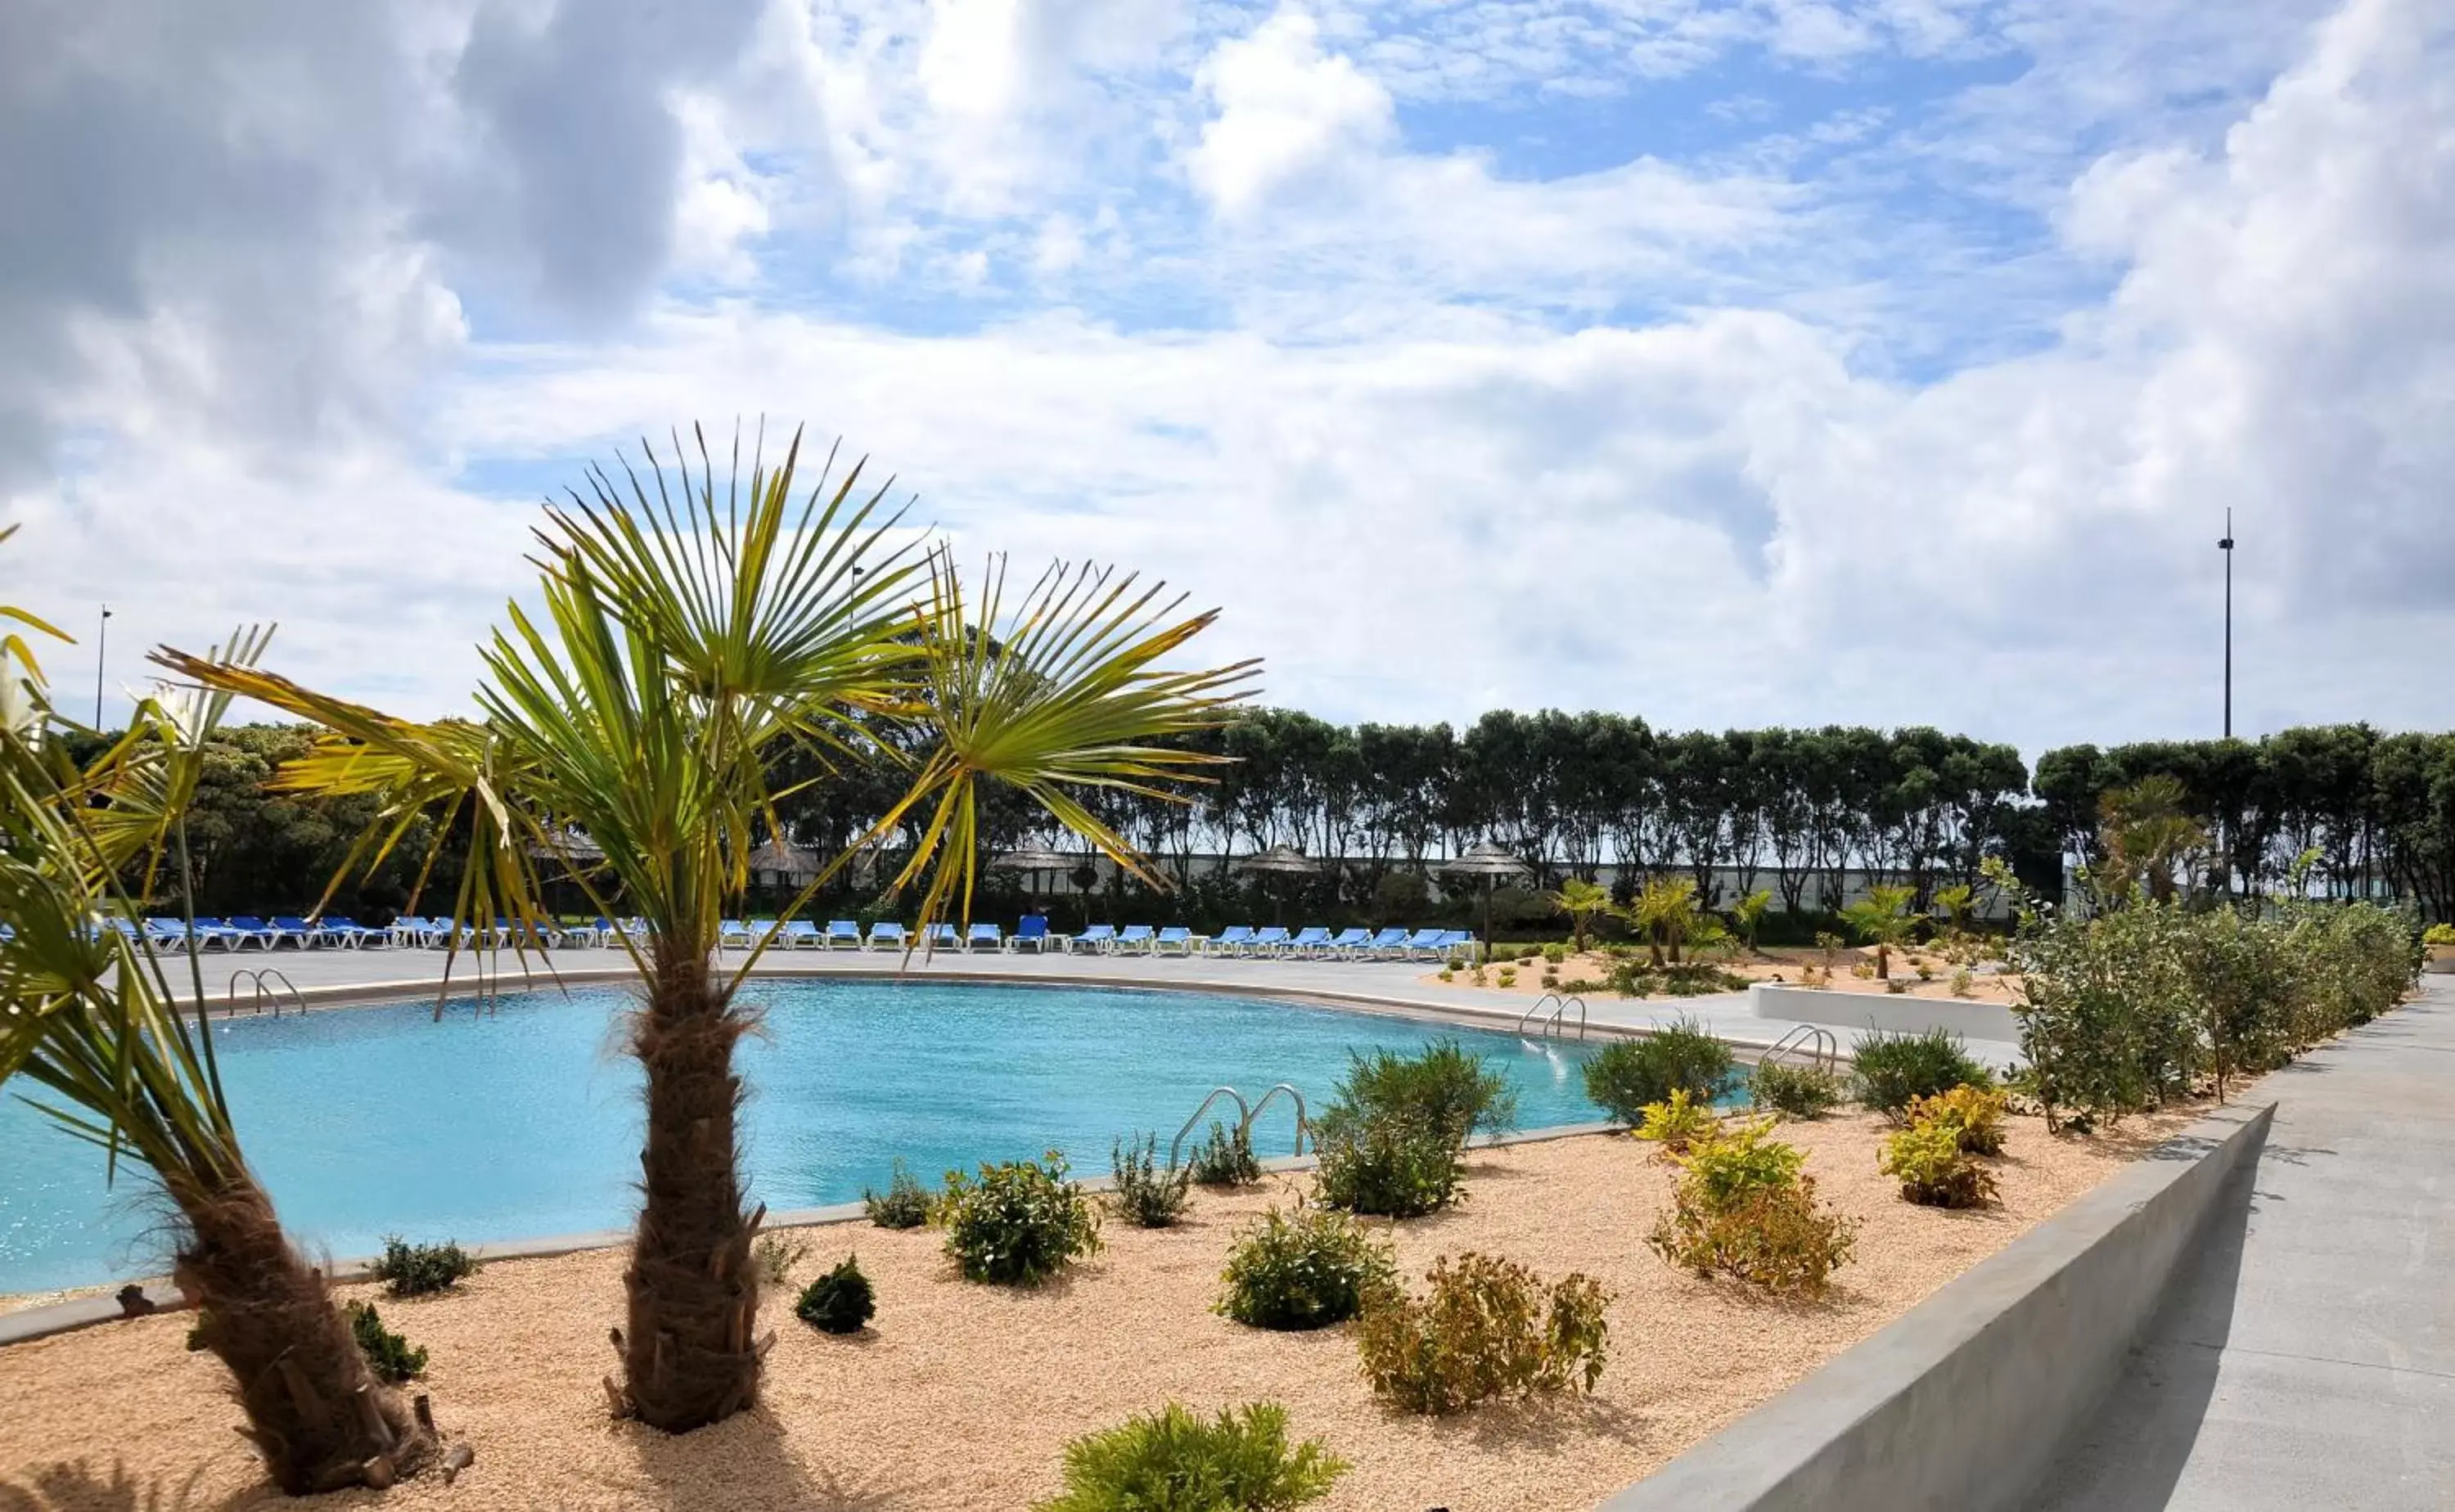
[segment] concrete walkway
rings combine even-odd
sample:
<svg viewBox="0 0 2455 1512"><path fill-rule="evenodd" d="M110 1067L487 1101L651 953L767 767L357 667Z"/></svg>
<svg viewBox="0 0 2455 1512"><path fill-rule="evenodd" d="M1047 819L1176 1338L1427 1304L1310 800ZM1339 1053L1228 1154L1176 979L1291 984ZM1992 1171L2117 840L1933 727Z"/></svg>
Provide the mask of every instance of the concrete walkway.
<svg viewBox="0 0 2455 1512"><path fill-rule="evenodd" d="M2424 998L2265 1079L2260 1091L2278 1102L2269 1140L2184 1270L2115 1393L2046 1482L2038 1512L2307 1512L2335 1508L2385 1512L2455 1509L2455 978L2429 976Z"/></svg>

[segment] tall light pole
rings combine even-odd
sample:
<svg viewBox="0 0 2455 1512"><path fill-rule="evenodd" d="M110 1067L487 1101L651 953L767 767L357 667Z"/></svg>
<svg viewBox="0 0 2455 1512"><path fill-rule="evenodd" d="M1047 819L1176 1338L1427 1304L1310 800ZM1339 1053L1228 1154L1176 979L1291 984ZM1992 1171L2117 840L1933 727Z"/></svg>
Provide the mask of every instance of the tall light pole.
<svg viewBox="0 0 2455 1512"><path fill-rule="evenodd" d="M2223 704L2223 736L2230 740L2232 734L2231 708L2232 699L2231 647L2232 556L2235 545L2231 523L2231 510L2226 511L2225 534L2218 543L2224 555Z"/></svg>
<svg viewBox="0 0 2455 1512"><path fill-rule="evenodd" d="M102 726L102 707L108 626L112 613L106 603L101 609L97 640L97 662L93 726L98 732Z"/></svg>

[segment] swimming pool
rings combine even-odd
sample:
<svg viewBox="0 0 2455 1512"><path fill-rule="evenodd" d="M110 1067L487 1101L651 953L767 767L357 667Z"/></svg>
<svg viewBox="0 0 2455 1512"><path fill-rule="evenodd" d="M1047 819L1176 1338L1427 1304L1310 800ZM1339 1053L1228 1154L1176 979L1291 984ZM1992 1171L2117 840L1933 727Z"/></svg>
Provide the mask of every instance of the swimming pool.
<svg viewBox="0 0 2455 1512"><path fill-rule="evenodd" d="M1213 1085L1233 1084L1249 1098L1284 1079L1318 1107L1355 1049L1410 1049L1443 1037L1460 1038L1512 1078L1526 1129L1596 1119L1578 1073L1583 1047L1365 1014L1216 995L1045 986L784 979L754 982L749 998L766 1009L766 1033L743 1041L739 1061L751 1090L742 1140L753 1199L779 1210L848 1200L887 1182L898 1156L928 1182L949 1168L1062 1149L1082 1175L1106 1175L1113 1138L1150 1129L1166 1143ZM458 1001L436 1023L430 999L215 1025L222 1078L247 1148L294 1236L342 1258L374 1252L384 1234L477 1242L623 1226L636 1208L639 1072L616 1038L622 988L508 995L491 1014ZM124 1173L115 1193L104 1190L103 1157L11 1097L0 1101L0 1293L93 1283L165 1268L144 1182ZM1288 1153L1293 1119L1282 1106L1255 1128L1258 1154Z"/></svg>

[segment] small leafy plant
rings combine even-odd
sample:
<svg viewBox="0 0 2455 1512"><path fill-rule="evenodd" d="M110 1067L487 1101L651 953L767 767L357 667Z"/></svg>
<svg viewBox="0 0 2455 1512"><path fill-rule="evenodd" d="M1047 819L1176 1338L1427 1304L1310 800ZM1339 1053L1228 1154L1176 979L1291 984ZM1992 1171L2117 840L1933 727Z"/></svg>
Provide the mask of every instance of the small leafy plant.
<svg viewBox="0 0 2455 1512"><path fill-rule="evenodd" d="M797 1318L829 1335L849 1335L860 1331L876 1313L873 1283L859 1268L856 1256L848 1255L845 1260L806 1285L794 1306Z"/></svg>
<svg viewBox="0 0 2455 1512"><path fill-rule="evenodd" d="M2423 934L2423 944L2429 946L2455 946L2455 923L2442 922L2429 925Z"/></svg>
<svg viewBox="0 0 2455 1512"><path fill-rule="evenodd" d="M375 1378L387 1384L398 1386L423 1375L429 1357L426 1348L411 1346L404 1337L384 1327L373 1303L353 1301L347 1305L346 1312L354 1338Z"/></svg>
<svg viewBox="0 0 2455 1512"><path fill-rule="evenodd" d="M1814 1119L1839 1105L1845 1099L1845 1086L1836 1075L1817 1067L1785 1062L1759 1063L1751 1074L1751 1093L1755 1108L1796 1119Z"/></svg>
<svg viewBox="0 0 2455 1512"><path fill-rule="evenodd" d="M1288 1447L1286 1409L1274 1403L1248 1404L1206 1421L1173 1401L1157 1413L1135 1416L1119 1426L1075 1440L1065 1449L1065 1490L1058 1498L1034 1503L1033 1512L1286 1512L1327 1497L1347 1467L1318 1438Z"/></svg>
<svg viewBox="0 0 2455 1512"><path fill-rule="evenodd" d="M1954 1129L1959 1150L1970 1154L1991 1156L2001 1153L2005 1139L2004 1120L2008 1110L2009 1095L2001 1090L1962 1084L1944 1093L1916 1100L1908 1110L1912 1124L1938 1124Z"/></svg>
<svg viewBox="0 0 2455 1512"><path fill-rule="evenodd" d="M1542 950L1542 957L1548 962L1555 966L1565 962L1570 953L1569 948L1565 943L1553 942L1545 945Z"/></svg>
<svg viewBox="0 0 2455 1512"><path fill-rule="evenodd" d="M1967 998L1972 997L1974 992L1974 978L1970 970L1964 965L1955 969L1948 982L1948 990L1951 996L1957 998Z"/></svg>
<svg viewBox="0 0 2455 1512"><path fill-rule="evenodd" d="M977 1178L949 1170L940 1211L946 1232L944 1249L967 1280L1006 1284L1038 1283L1077 1258L1096 1253L1100 1246L1097 1211L1078 1184L1067 1179L1069 1166L1062 1153L1052 1150L1042 1160L981 1164Z"/></svg>
<svg viewBox="0 0 2455 1512"><path fill-rule="evenodd" d="M1158 1165L1155 1134L1145 1134L1131 1143L1122 1140L1112 1142L1112 1170L1115 1181L1110 1203L1122 1217L1146 1229L1172 1226L1187 1205L1191 1173L1189 1169Z"/></svg>
<svg viewBox="0 0 2455 1512"><path fill-rule="evenodd" d="M1995 1199L1997 1190L1993 1176L1962 1151L1955 1126L1938 1121L1915 1123L1891 1135L1879 1159L1879 1170L1901 1179L1901 1197L1915 1203L1949 1208L1972 1208Z"/></svg>
<svg viewBox="0 0 2455 1512"><path fill-rule="evenodd" d="M1461 1146L1447 1129L1404 1115L1363 1115L1346 1107L1328 1108L1316 1127L1318 1162L1315 1192L1322 1203L1361 1214L1410 1219L1444 1208L1461 1196L1464 1172Z"/></svg>
<svg viewBox="0 0 2455 1512"><path fill-rule="evenodd" d="M408 1244L397 1235L384 1237L384 1252L372 1268L372 1275L384 1282L394 1298L425 1295L447 1290L477 1271L479 1264L455 1242L449 1241L440 1245Z"/></svg>
<svg viewBox="0 0 2455 1512"><path fill-rule="evenodd" d="M895 1161L890 1187L883 1194L865 1188L862 1199L865 1214L876 1226L898 1230L906 1230L923 1226L929 1220L932 1208L930 1196L900 1158Z"/></svg>
<svg viewBox="0 0 2455 1512"><path fill-rule="evenodd" d="M1498 985L1503 988L1511 988L1515 985L1517 978L1516 969L1512 966L1504 966L1499 968L1497 974Z"/></svg>
<svg viewBox="0 0 2455 1512"><path fill-rule="evenodd" d="M1241 1127L1231 1133L1221 1121L1212 1121L1207 1139L1195 1148L1187 1164L1193 1182L1208 1187L1228 1188L1257 1184L1262 1179L1262 1169L1252 1151L1248 1133Z"/></svg>
<svg viewBox="0 0 2455 1512"><path fill-rule="evenodd" d="M1667 1102L1649 1103L1642 1111L1641 1121L1634 1132L1637 1139L1661 1144L1666 1155L1687 1152L1694 1140L1711 1136L1720 1123L1710 1106L1697 1106L1687 1088L1674 1089Z"/></svg>
<svg viewBox="0 0 2455 1512"><path fill-rule="evenodd" d="M779 1234L761 1234L754 1246L753 1258L762 1280L769 1285L781 1285L786 1282L794 1266L808 1254L809 1245L806 1240Z"/></svg>
<svg viewBox="0 0 2455 1512"><path fill-rule="evenodd" d="M1854 1047L1854 1067L1859 1100L1869 1109L1900 1119L1915 1099L1938 1094L1959 1085L1991 1087L1994 1078L1966 1053L1960 1038L1937 1028L1922 1035L1873 1033L1861 1038Z"/></svg>
<svg viewBox="0 0 2455 1512"><path fill-rule="evenodd" d="M1855 1221L1816 1203L1814 1179L1801 1174L1805 1156L1794 1147L1766 1138L1774 1120L1745 1122L1714 1139L1694 1143L1681 1161L1684 1168L1671 1209L1660 1215L1648 1242L1667 1260L1706 1279L1724 1274L1780 1296L1818 1297L1826 1290L1832 1271L1847 1261L1856 1238Z"/></svg>
<svg viewBox="0 0 2455 1512"><path fill-rule="evenodd" d="M1500 1396L1591 1391L1604 1370L1608 1345L1607 1306L1610 1295L1592 1278L1573 1273L1546 1289L1532 1272L1512 1260L1471 1253L1435 1260L1420 1299L1393 1289L1374 1296L1355 1332L1364 1373L1374 1393L1412 1412L1443 1415Z"/></svg>
<svg viewBox="0 0 2455 1512"><path fill-rule="evenodd" d="M1711 1107L1730 1093L1737 1079L1732 1048L1693 1018L1684 1018L1642 1037L1611 1042L1587 1060L1583 1073L1589 1098L1623 1125L1635 1126L1648 1103L1667 1102L1674 1091L1685 1090L1698 1102Z"/></svg>
<svg viewBox="0 0 2455 1512"><path fill-rule="evenodd" d="M1337 1323L1356 1315L1370 1297L1392 1284L1394 1274L1390 1247L1346 1213L1319 1207L1300 1207L1288 1217L1274 1208L1241 1234L1230 1251L1222 1278L1223 1291L1214 1310L1240 1323L1271 1330L1310 1330Z"/></svg>

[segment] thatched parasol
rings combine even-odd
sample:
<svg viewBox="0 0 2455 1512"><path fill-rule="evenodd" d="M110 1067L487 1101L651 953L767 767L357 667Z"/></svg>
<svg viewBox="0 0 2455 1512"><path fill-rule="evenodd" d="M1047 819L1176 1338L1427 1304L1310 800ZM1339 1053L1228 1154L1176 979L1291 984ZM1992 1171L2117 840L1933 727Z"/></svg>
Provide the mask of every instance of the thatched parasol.
<svg viewBox="0 0 2455 1512"><path fill-rule="evenodd" d="M1496 843L1486 841L1475 845L1460 856L1436 868L1446 876L1466 876L1482 877L1485 889L1483 929L1483 947L1488 956L1492 944L1491 905L1494 884L1501 877L1521 878L1528 875L1530 868Z"/></svg>
<svg viewBox="0 0 2455 1512"><path fill-rule="evenodd" d="M1086 857L1079 854L1070 854L1045 847L1025 846L994 857L988 864L993 869L1019 872L1031 875L1053 872L1070 872L1086 861Z"/></svg>
<svg viewBox="0 0 2455 1512"><path fill-rule="evenodd" d="M1235 862L1234 870L1244 873L1261 875L1312 875L1319 870L1318 863L1289 846L1278 845ZM1284 897L1273 896L1279 911L1275 923L1284 923Z"/></svg>

